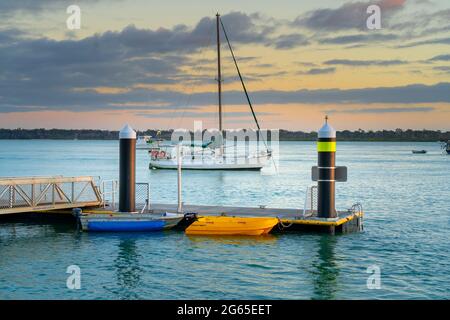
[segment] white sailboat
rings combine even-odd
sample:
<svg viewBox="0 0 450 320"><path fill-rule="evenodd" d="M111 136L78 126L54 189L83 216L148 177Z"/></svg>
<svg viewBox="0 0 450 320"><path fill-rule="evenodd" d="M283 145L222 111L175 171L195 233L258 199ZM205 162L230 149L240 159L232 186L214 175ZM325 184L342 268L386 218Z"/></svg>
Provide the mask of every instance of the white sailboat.
<svg viewBox="0 0 450 320"><path fill-rule="evenodd" d="M146 136L138 136L137 138L136 145L136 149L151 149L153 142L152 137L150 136L144 135Z"/></svg>
<svg viewBox="0 0 450 320"><path fill-rule="evenodd" d="M271 152L266 146L265 150L249 155L226 154L226 141L214 142L205 145L198 145L182 146L180 154L181 160L181 166L183 170L261 170L271 158ZM217 43L217 62L218 103L219 123L219 131L223 133L222 118L222 83L221 62L220 39L220 25L222 28L229 48L249 106L259 133L260 127L257 119L236 60L224 26L220 18L220 14L216 14ZM176 145L170 143L166 143L154 147L149 150L149 154L151 158L149 165L149 169L178 169L178 163Z"/></svg>

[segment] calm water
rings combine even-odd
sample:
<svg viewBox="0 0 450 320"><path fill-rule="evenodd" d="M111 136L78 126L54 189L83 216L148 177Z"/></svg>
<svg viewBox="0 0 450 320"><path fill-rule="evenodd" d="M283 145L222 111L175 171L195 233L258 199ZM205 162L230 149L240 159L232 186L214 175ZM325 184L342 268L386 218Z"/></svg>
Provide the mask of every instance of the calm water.
<svg viewBox="0 0 450 320"><path fill-rule="evenodd" d="M358 201L363 203L365 211L364 233L335 236L307 234L285 234L260 238L216 238L190 237L175 231L150 234L95 234L79 233L71 222L60 223L40 222L0 222L0 299L141 299L356 299L450 299L450 239L449 234L450 198L450 157L442 154L437 143L349 143L339 142L338 146L337 163L349 167L349 182L337 185L337 207L343 209ZM282 142L280 148L281 157L277 175L272 169L259 172L183 172L184 202L196 204L257 205L263 204L276 207L303 207L305 189L310 184L310 168L316 162L315 144L311 142ZM0 176L56 175L94 175L107 179L118 178L118 142L112 141L0 141ZM138 151L138 181L151 183L152 202L176 202L176 171L151 171L147 169L148 159L145 151ZM69 290L66 286L66 267L76 264L82 269L81 290ZM381 269L381 290L367 290L367 267L377 264ZM411 149L428 149L427 155L412 155Z"/></svg>

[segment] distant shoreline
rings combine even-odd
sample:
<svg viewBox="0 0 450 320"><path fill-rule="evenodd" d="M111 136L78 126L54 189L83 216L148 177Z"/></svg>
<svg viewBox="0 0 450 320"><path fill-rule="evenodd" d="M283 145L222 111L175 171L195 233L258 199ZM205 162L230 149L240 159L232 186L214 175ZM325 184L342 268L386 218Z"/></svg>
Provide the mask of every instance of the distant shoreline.
<svg viewBox="0 0 450 320"><path fill-rule="evenodd" d="M119 139L76 139L56 138L51 138L29 139L6 139L0 138L0 141L115 141ZM340 142L389 142L394 143L401 142L424 143L439 143L444 141L440 141L410 140L348 140L336 139ZM317 140L281 140L280 138L279 142L314 142ZM231 141L230 139L226 141Z"/></svg>
<svg viewBox="0 0 450 320"><path fill-rule="evenodd" d="M399 129L395 130L363 131L365 130L352 131L346 130L337 132L337 139L340 141L392 142L431 142L446 141L450 140L450 131L442 132L438 130L404 130ZM118 140L118 131L100 130L90 130L86 129L78 130L52 129L0 129L0 140ZM317 138L317 132L310 132L279 130L279 141L315 141ZM160 137L163 139L170 139L173 130L160 130ZM155 137L159 130L149 130L145 131L138 131L138 135L147 135Z"/></svg>

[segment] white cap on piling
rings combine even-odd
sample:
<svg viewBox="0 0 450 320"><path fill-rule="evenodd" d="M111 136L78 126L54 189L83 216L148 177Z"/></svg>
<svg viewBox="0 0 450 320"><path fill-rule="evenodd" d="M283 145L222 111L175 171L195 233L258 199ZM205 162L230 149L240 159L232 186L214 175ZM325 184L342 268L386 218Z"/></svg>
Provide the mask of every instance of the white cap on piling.
<svg viewBox="0 0 450 320"><path fill-rule="evenodd" d="M136 133L132 128L130 125L126 124L121 130L119 133L119 139L136 139Z"/></svg>
<svg viewBox="0 0 450 320"><path fill-rule="evenodd" d="M334 128L328 124L328 116L326 116L325 119L325 123L318 133L318 138L336 138L336 132Z"/></svg>

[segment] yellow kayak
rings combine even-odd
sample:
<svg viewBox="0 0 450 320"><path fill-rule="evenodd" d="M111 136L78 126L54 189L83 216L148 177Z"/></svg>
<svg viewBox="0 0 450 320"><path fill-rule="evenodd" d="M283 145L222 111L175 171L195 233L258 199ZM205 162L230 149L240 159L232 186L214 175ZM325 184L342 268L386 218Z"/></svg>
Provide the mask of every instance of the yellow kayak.
<svg viewBox="0 0 450 320"><path fill-rule="evenodd" d="M185 230L186 234L191 235L250 235L254 236L268 234L272 229L279 222L278 218L250 217L238 217L216 216L203 216L205 217L200 217Z"/></svg>

